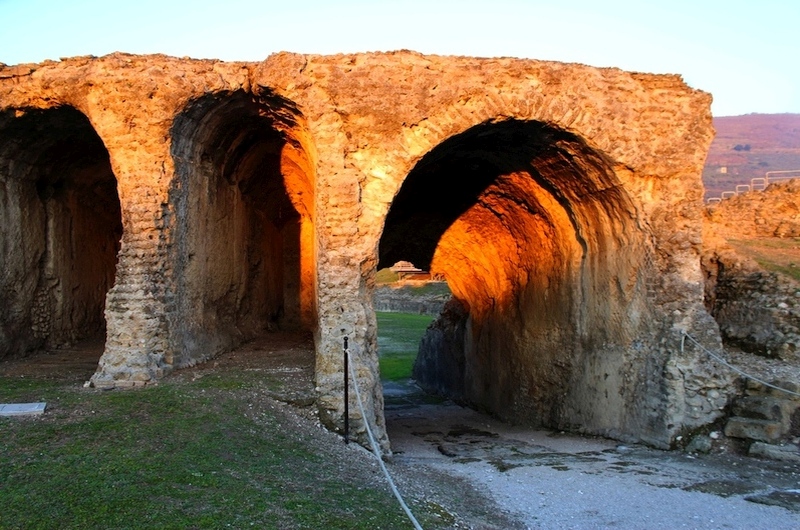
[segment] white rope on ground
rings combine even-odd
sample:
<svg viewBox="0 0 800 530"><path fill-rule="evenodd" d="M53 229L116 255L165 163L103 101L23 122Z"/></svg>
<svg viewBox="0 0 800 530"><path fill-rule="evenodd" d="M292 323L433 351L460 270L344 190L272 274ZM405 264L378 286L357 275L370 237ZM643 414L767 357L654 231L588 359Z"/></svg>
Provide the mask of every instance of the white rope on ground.
<svg viewBox="0 0 800 530"><path fill-rule="evenodd" d="M687 338L712 358L732 370L750 379L766 386L786 393L792 395L800 397L800 393L795 392L769 383L763 380L753 376L731 365L720 356L712 352L706 348L690 335L686 331L682 330L681 351L683 354L685 339Z"/></svg>
<svg viewBox="0 0 800 530"><path fill-rule="evenodd" d="M352 358L349 349L344 349L348 358L349 369L358 404L374 454L390 486L393 493L416 530L422 530L421 526L405 502L396 486L383 461L380 450L371 430L364 408L358 384L353 366Z"/></svg>

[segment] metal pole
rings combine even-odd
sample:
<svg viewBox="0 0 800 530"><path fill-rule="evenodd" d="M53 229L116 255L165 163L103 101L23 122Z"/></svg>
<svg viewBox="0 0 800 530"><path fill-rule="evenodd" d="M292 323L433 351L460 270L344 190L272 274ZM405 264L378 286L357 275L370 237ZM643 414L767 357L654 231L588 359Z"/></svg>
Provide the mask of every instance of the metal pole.
<svg viewBox="0 0 800 530"><path fill-rule="evenodd" d="M343 340L344 368L344 439L346 444L349 444L349 378L348 345L348 338L346 335Z"/></svg>

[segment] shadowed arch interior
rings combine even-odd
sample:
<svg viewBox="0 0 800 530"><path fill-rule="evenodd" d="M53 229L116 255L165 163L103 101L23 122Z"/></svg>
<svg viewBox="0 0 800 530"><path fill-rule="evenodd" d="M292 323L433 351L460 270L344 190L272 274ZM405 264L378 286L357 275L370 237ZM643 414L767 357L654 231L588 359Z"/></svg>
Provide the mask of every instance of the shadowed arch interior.
<svg viewBox="0 0 800 530"><path fill-rule="evenodd" d="M502 175L526 172L557 199L563 201L571 194L590 194L615 186L607 170L602 167L608 164L573 135L538 122L510 121L484 123L444 141L421 160L408 176L394 201L387 217L380 247L380 269L402 259L407 259L425 268L429 267L441 236L454 221L478 202L479 197ZM581 171L580 163L593 167L591 178L577 182L548 182L556 170ZM423 232L423 236L409 243L407 234Z"/></svg>
<svg viewBox="0 0 800 530"><path fill-rule="evenodd" d="M647 308L639 270L643 248L634 205L617 182L613 162L573 134L539 122L509 120L481 124L448 139L426 154L409 173L389 210L379 248L380 268L404 259L446 278L455 298L423 339L413 375L426 389L446 395L514 421L559 428L606 429L625 421L628 412L619 395L624 383L618 366L627 363L625 351Z"/></svg>
<svg viewBox="0 0 800 530"><path fill-rule="evenodd" d="M313 242L313 172L308 150L308 139L300 124L301 116L293 103L267 92L258 96L239 91L205 96L192 102L174 123L172 152L177 176L170 196L175 215L173 245L176 267L176 290L173 320L175 351L181 354L171 362L176 366L192 364L210 357L266 330L309 330L315 317Z"/></svg>
<svg viewBox="0 0 800 530"><path fill-rule="evenodd" d="M0 357L19 355L42 348L54 348L95 336L100 344L105 327L104 309L106 293L113 285L122 229L121 211L116 182L105 146L84 114L72 107L63 106L51 109L20 109L0 115L0 223L3 227L0 291L5 306L0 309Z"/></svg>

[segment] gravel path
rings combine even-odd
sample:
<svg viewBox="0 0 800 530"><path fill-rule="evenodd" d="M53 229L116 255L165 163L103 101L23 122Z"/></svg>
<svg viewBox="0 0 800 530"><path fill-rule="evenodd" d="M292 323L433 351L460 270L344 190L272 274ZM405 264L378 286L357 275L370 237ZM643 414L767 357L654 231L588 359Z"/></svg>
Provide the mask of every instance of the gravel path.
<svg viewBox="0 0 800 530"><path fill-rule="evenodd" d="M448 402L436 405L419 403L414 395L405 394L402 388L387 387L387 420L393 447L395 467L404 470L431 468L468 481L479 491L490 497L508 517L524 528L701 528L800 529L800 466L726 454L694 455L672 451L660 451L636 445L627 446L611 440L513 427Z"/></svg>

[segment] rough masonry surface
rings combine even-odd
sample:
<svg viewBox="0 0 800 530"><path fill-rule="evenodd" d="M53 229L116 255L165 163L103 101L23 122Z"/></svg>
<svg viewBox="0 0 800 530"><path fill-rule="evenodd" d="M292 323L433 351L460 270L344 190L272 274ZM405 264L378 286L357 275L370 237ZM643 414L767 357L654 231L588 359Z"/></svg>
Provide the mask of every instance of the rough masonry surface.
<svg viewBox="0 0 800 530"><path fill-rule="evenodd" d="M372 297L376 268L404 259L446 277L455 298L427 339L416 368L421 383L511 421L667 445L679 434L714 421L728 401L730 379L690 347L679 348L684 330L712 349L720 346L719 330L703 304L701 170L713 134L709 95L687 87L680 77L530 60L424 56L406 52L319 56L279 53L258 64L116 54L0 68L0 297L0 356L17 356L105 332L105 350L92 381L95 386L138 385L157 380L174 369L201 362L271 329L306 329L315 333L317 402L323 422L340 429L343 415L342 340L348 336L368 413L354 423L372 422L387 449Z"/></svg>

